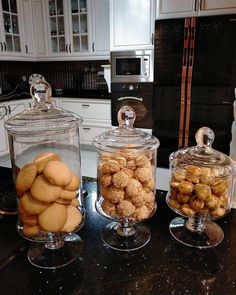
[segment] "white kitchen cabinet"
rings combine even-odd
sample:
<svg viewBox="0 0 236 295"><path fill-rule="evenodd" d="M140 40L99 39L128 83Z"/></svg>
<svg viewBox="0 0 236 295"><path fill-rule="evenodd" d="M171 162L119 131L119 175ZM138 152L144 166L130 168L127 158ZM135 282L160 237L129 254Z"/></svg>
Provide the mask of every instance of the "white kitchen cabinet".
<svg viewBox="0 0 236 295"><path fill-rule="evenodd" d="M47 8L48 22L48 32L49 40L50 56L61 56L66 59L70 57L87 54L88 54L89 50L89 37L88 14L89 4L87 0L49 0Z"/></svg>
<svg viewBox="0 0 236 295"><path fill-rule="evenodd" d="M28 102L30 100L20 100L16 101L12 101L8 102L0 103L0 139L1 137L0 144L0 156L3 156L9 153L8 139L8 135L6 130L4 126L4 122L11 117L16 114L23 111L25 109L29 107Z"/></svg>
<svg viewBox="0 0 236 295"><path fill-rule="evenodd" d="M218 0L174 0L176 1L168 0L157 0L156 11L156 19L185 17L200 16L214 15L223 14L230 14L236 12L236 0L224 0L226 1Z"/></svg>
<svg viewBox="0 0 236 295"><path fill-rule="evenodd" d="M84 119L80 128L80 140L82 144L92 145L92 141L94 137L110 129L111 127L111 103L110 99L98 99L76 98L61 98L61 106L62 108L76 113Z"/></svg>
<svg viewBox="0 0 236 295"><path fill-rule="evenodd" d="M109 36L109 0L69 0L71 1L63 0L47 0L48 36L50 52L49 57L57 59L70 60L86 59L104 59L104 56L109 59L109 51L110 47Z"/></svg>
<svg viewBox="0 0 236 295"><path fill-rule="evenodd" d="M110 47L111 51L119 50L146 49L152 49L153 47L154 26L155 12L155 1L151 0L110 0Z"/></svg>
<svg viewBox="0 0 236 295"><path fill-rule="evenodd" d="M0 58L9 60L10 59L14 59L22 56L23 52L22 45L22 37L20 34L20 30L18 10L20 1L14 0L1 0L0 3Z"/></svg>

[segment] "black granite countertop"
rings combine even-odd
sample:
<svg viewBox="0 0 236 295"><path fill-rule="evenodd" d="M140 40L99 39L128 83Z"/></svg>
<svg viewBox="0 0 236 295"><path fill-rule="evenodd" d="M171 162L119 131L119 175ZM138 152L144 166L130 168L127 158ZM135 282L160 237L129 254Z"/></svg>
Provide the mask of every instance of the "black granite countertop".
<svg viewBox="0 0 236 295"><path fill-rule="evenodd" d="M170 222L176 215L167 206L165 200L166 191L157 191L157 210L154 216L143 224L150 228L151 234L151 239L147 245L139 250L127 252L119 252L104 245L101 239L101 232L109 221L100 216L96 211L94 205L96 197L96 180L91 178L83 178L83 185L88 194L85 198L86 218L85 226L78 232L84 243L83 249L78 259L69 265L53 270L40 269L31 265L27 259L27 253L29 242L20 237L16 230L16 216L0 217L0 294L10 295L15 294L27 295L38 294L83 294L87 295L99 294L144 295L148 294L163 295L232 295L236 294L236 212L235 208L224 218L217 222L223 229L225 236L221 244L214 248L203 250L185 246L179 243L170 235L168 227Z"/></svg>

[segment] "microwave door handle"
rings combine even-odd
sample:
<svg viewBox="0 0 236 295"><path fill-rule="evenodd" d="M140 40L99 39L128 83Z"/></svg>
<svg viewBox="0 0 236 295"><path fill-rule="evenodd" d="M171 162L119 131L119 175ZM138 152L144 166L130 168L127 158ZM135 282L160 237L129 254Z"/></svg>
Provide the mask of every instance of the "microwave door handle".
<svg viewBox="0 0 236 295"><path fill-rule="evenodd" d="M122 97L118 98L118 101L129 100L127 99L132 100L143 101L143 98L141 97L136 97L128 96L124 96L126 97Z"/></svg>

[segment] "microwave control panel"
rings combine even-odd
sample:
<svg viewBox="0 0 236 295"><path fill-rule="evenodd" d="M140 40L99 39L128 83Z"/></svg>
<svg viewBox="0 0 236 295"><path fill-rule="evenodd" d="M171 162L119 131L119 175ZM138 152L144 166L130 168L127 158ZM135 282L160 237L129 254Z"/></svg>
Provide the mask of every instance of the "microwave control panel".
<svg viewBox="0 0 236 295"><path fill-rule="evenodd" d="M150 63L150 58L149 56L145 56L143 57L142 68L143 66L142 75L146 77L150 76L149 75Z"/></svg>

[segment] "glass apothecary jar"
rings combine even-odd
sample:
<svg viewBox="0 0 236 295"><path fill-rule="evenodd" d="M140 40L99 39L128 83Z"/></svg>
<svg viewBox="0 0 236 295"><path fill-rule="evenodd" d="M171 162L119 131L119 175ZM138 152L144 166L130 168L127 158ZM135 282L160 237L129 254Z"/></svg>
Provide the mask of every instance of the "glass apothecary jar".
<svg viewBox="0 0 236 295"><path fill-rule="evenodd" d="M81 251L83 242L75 232L80 229L84 222L85 215L81 191L81 169L79 128L82 118L75 114L55 107L50 103L51 93L51 86L45 80L38 80L31 85L30 91L34 102L34 107L14 116L5 122L5 126L8 132L13 173L18 199L18 217L17 228L20 234L27 239L33 241L28 251L28 259L34 265L45 268L53 268L63 266L71 262L77 258Z"/></svg>
<svg viewBox="0 0 236 295"><path fill-rule="evenodd" d="M214 220L224 217L230 211L232 199L235 191L235 182L236 162L226 155L212 148L212 144L215 138L214 133L209 127L202 127L197 131L195 136L197 144L196 146L184 148L172 153L169 158L170 162L170 189L167 195L167 203L171 209L183 217L178 217L171 221L169 228L172 235L180 242L186 245L201 248L208 248L216 246L223 240L224 234L221 228Z"/></svg>
<svg viewBox="0 0 236 295"><path fill-rule="evenodd" d="M156 185L156 165L157 149L159 145L159 140L146 132L133 128L134 121L136 116L134 110L128 106L123 106L118 113L118 117L119 127L108 131L94 138L93 143L97 149L98 196L96 202L96 210L103 216L113 221L102 231L102 238L105 243L112 248L123 251L135 250L142 247L147 244L150 239L150 233L149 228L139 223L149 218L155 213L156 207L155 193Z"/></svg>

